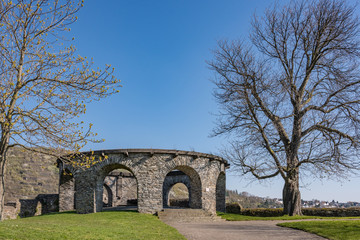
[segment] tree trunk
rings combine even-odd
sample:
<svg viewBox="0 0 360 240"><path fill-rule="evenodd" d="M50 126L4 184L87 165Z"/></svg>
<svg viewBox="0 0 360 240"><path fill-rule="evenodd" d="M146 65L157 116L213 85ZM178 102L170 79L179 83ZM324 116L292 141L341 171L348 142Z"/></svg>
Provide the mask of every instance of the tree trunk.
<svg viewBox="0 0 360 240"><path fill-rule="evenodd" d="M283 200L284 208L283 210L284 214L291 216L300 215L302 215L301 208L301 197L299 187L299 177L298 170L296 173L291 175L291 177L290 177L285 180L285 184L283 190Z"/></svg>
<svg viewBox="0 0 360 240"><path fill-rule="evenodd" d="M0 144L0 221L4 220L3 219L3 216L5 196L5 182L6 164L6 156L9 142L10 136L9 131L5 131L4 129L1 129L2 133Z"/></svg>
<svg viewBox="0 0 360 240"><path fill-rule="evenodd" d="M4 203L5 197L5 184L6 160L6 156L5 158L6 153L4 153L0 155L0 221L3 220Z"/></svg>

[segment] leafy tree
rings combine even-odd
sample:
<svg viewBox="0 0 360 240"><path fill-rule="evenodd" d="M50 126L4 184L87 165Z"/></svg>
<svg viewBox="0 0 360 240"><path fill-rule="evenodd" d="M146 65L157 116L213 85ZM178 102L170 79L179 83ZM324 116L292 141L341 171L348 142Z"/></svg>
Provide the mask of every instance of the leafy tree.
<svg viewBox="0 0 360 240"><path fill-rule="evenodd" d="M359 22L355 14L355 7L347 5L344 0L306 0L304 1L292 1L281 9L277 6L267 9L261 18L254 16L252 23L252 30L248 41L221 41L214 53L214 59L209 64L216 74L216 98L222 107L217 128L214 131L214 135L229 134L233 137L225 154L243 174L249 174L260 180L280 176L285 182L283 190L284 214L301 215L301 199L299 187L300 174L318 177L343 176L359 168L360 86L359 61Z"/></svg>
<svg viewBox="0 0 360 240"><path fill-rule="evenodd" d="M0 148L0 170L1 174L0 195L0 217L3 210L6 161L6 152L10 147L18 146L35 151L42 151L40 147L44 146L55 149L66 149L72 151L77 151L89 140L95 140L90 128L85 127L76 118L86 111L86 103L92 100L97 100L118 92L119 80L112 75L113 70L109 65L102 70L92 70L93 62L77 55L74 46L64 38L65 32L70 31L69 26L77 20L76 14L82 6L83 2L75 0L20 0L12 1L0 0L0 92L0 127L1 131ZM50 154L56 154L55 150Z"/></svg>

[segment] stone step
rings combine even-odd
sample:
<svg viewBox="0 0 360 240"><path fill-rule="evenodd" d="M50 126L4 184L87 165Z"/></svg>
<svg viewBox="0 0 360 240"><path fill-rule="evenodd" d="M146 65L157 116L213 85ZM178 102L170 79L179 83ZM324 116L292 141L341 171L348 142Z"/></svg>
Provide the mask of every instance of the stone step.
<svg viewBox="0 0 360 240"><path fill-rule="evenodd" d="M165 222L207 222L222 221L226 221L220 217L207 212L201 209L164 209L164 210L157 213L160 220L164 221Z"/></svg>
<svg viewBox="0 0 360 240"><path fill-rule="evenodd" d="M158 216L168 216L166 215L173 216L177 216L181 217L182 216L186 216L190 217L191 216L197 217L204 216L202 217L212 216L211 214L201 209L165 209L162 211L158 212Z"/></svg>
<svg viewBox="0 0 360 240"><path fill-rule="evenodd" d="M168 218L164 219L160 218L160 220L166 223L177 222L187 223L192 222L197 222L195 223L204 222L221 222L225 221L225 219L203 218L179 218L175 219L171 218L167 219Z"/></svg>

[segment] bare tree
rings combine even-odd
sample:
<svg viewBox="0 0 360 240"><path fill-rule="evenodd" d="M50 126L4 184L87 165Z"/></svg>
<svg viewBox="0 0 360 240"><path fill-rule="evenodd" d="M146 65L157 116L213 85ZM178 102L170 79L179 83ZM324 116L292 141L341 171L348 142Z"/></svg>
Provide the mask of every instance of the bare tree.
<svg viewBox="0 0 360 240"><path fill-rule="evenodd" d="M214 53L214 60L209 63L216 74L216 98L223 108L220 114L218 126L214 131L214 135L229 134L235 137L226 151L227 157L245 174L251 174L258 179L264 179L281 176L285 182L283 190L284 214L301 215L301 200L299 188L299 174L310 174L315 177L344 176L350 171L359 170L360 85L359 62L359 22L354 12L355 8L346 4L344 0L310 0L308 1L294 1L281 8L275 6L267 10L262 18L254 16L249 41L219 42L218 48Z"/></svg>
<svg viewBox="0 0 360 240"><path fill-rule="evenodd" d="M76 50L69 41L64 38L66 32L70 30L68 26L76 21L76 14L82 6L83 1L73 0L20 0L12 1L0 0L0 127L1 131L0 148L0 170L1 174L0 193L0 217L3 211L6 158L6 152L10 147L18 146L35 151L42 151L40 147L44 146L55 149L61 148L76 152L89 140L94 140L94 136L91 132L91 127L84 127L76 118L86 111L86 103L92 100L97 100L115 93L120 86L119 81L112 75L113 69L109 66L102 70L92 70L92 62L76 54ZM56 151L49 153L56 155Z"/></svg>

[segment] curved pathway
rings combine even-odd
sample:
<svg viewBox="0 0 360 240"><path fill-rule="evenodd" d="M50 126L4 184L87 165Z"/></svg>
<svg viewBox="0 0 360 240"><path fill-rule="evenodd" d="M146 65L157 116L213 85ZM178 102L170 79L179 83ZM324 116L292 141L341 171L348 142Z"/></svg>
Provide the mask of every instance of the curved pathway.
<svg viewBox="0 0 360 240"><path fill-rule="evenodd" d="M184 223L178 222L165 222L170 226L174 227L189 240L240 240L323 240L327 238L320 237L314 234L292 229L276 226L277 223L284 222L290 222L288 221L225 221L223 222L188 222Z"/></svg>

